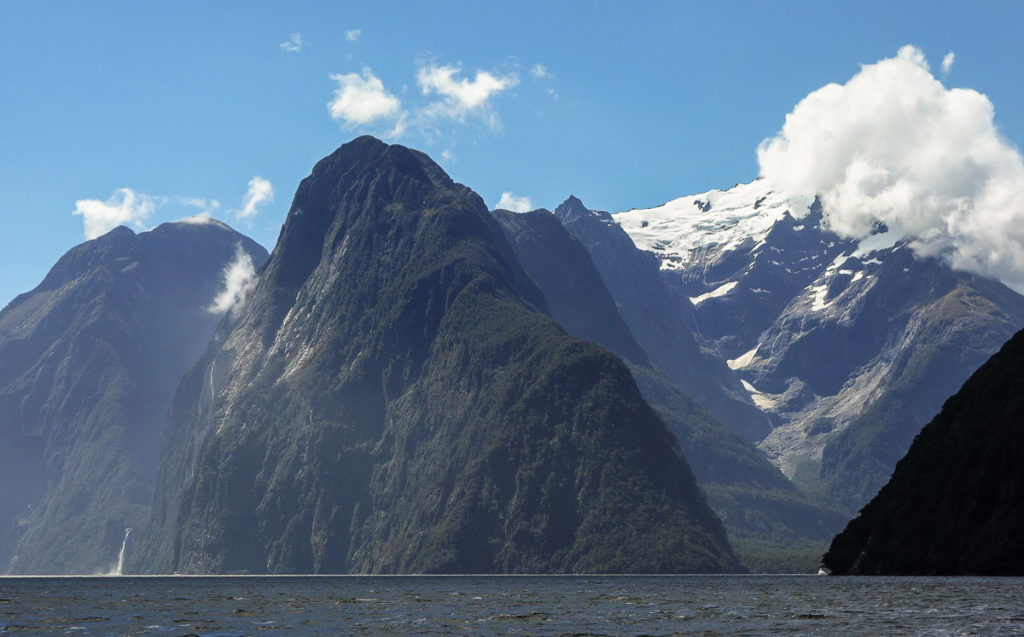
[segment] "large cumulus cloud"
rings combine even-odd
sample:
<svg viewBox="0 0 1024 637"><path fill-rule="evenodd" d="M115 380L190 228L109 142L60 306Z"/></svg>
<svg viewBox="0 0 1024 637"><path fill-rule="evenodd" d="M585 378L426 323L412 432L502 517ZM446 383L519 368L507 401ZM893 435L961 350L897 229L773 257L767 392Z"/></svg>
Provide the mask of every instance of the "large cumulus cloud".
<svg viewBox="0 0 1024 637"><path fill-rule="evenodd" d="M830 84L811 93L792 110L779 134L762 142L757 152L762 176L778 188L822 196L829 225L840 234L856 238L866 238L880 222L907 237L919 255L943 257L954 267L997 278L1024 293L1024 163L1019 153L999 133L994 122L994 107L985 95L971 89L947 89L933 75L921 50L906 45L895 56L864 67L845 84Z"/></svg>

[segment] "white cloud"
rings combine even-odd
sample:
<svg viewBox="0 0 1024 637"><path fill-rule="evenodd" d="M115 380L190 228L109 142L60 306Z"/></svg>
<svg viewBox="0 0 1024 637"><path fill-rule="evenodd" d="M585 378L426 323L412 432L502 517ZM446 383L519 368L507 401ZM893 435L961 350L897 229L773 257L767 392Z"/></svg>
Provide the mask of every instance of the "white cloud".
<svg viewBox="0 0 1024 637"><path fill-rule="evenodd" d="M151 196L136 192L130 188L119 188L105 201L90 199L76 200L73 214L83 216L84 232L87 239L93 239L102 235L120 225L129 225L139 229L144 229L146 220L154 210L165 202L164 198Z"/></svg>
<svg viewBox="0 0 1024 637"><path fill-rule="evenodd" d="M942 72L945 74L949 73L955 61L955 53L950 50L943 58L941 65Z"/></svg>
<svg viewBox="0 0 1024 637"><path fill-rule="evenodd" d="M346 40L350 42L354 42L359 39L362 33L361 29L355 29L345 30L345 36Z"/></svg>
<svg viewBox="0 0 1024 637"><path fill-rule="evenodd" d="M382 119L397 119L396 130L399 135L405 128L400 99L386 90L381 80L375 76L370 68L364 67L361 75L355 73L330 75L330 79L337 81L339 86L334 92L334 97L327 105L331 117L349 127L366 125Z"/></svg>
<svg viewBox="0 0 1024 637"><path fill-rule="evenodd" d="M519 196L507 191L502 193L501 197L496 205L496 209L502 209L517 213L528 212L535 209L532 202L531 198L527 196Z"/></svg>
<svg viewBox="0 0 1024 637"><path fill-rule="evenodd" d="M194 197L178 197L177 200L181 205L201 209L207 211L219 209L221 204L218 200Z"/></svg>
<svg viewBox="0 0 1024 637"><path fill-rule="evenodd" d="M540 63L536 63L530 70L530 75L536 79L547 79L552 77L550 73L546 67Z"/></svg>
<svg viewBox="0 0 1024 637"><path fill-rule="evenodd" d="M195 215L178 220L178 223L183 223L191 225L209 225L218 224L219 222L213 218L208 212L203 212Z"/></svg>
<svg viewBox="0 0 1024 637"><path fill-rule="evenodd" d="M828 224L841 235L865 239L878 220L907 237L918 254L945 258L953 267L997 278L1024 293L1024 159L999 134L994 122L994 107L986 96L970 89L946 89L932 74L920 49L906 45L893 57L865 66L845 84L829 84L809 94L787 116L781 132L759 144L758 157L762 175L777 188L822 196Z"/></svg>
<svg viewBox="0 0 1024 637"><path fill-rule="evenodd" d="M489 100L495 95L518 84L518 77L514 74L503 76L497 76L485 71L478 71L473 80L455 77L462 72L461 66L440 66L430 65L417 69L417 81L424 95L438 94L444 99L427 107L425 113L429 115L444 115L462 121L467 114L476 114L482 117L492 129L500 127L500 121L489 105Z"/></svg>
<svg viewBox="0 0 1024 637"><path fill-rule="evenodd" d="M255 268L250 256L239 243L236 247L234 259L225 268L222 273L224 287L215 297L212 302L206 309L210 313L223 314L241 305L255 285Z"/></svg>
<svg viewBox="0 0 1024 637"><path fill-rule="evenodd" d="M287 41L281 43L279 46L283 51L290 52L300 52L305 42L301 34L297 32L296 33L292 33Z"/></svg>
<svg viewBox="0 0 1024 637"><path fill-rule="evenodd" d="M259 211L260 207L273 201L274 191L271 181L255 175L248 183L248 189L243 198L243 205L241 210L236 213L236 216L241 219L248 218L256 215Z"/></svg>
<svg viewBox="0 0 1024 637"><path fill-rule="evenodd" d="M444 149L441 154L441 158L444 162L449 163L455 159L455 155L451 149Z"/></svg>

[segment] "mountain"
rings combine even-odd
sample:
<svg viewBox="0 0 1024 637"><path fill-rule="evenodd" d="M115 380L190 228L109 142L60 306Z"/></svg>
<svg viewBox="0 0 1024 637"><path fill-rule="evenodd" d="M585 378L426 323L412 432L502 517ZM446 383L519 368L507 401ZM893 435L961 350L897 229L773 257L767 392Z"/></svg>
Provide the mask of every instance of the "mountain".
<svg viewBox="0 0 1024 637"><path fill-rule="evenodd" d="M574 336L600 344L626 360L641 392L675 434L698 482L726 527L730 540L748 570L777 572L794 568L817 569L821 550L847 518L811 503L752 443L724 425L654 365L632 336L587 249L567 231L554 214L544 209L525 213L496 210L492 212L524 268L543 293L548 312ZM583 205L573 197L563 205L562 211ZM620 236L617 226L606 226L613 237Z"/></svg>
<svg viewBox="0 0 1024 637"><path fill-rule="evenodd" d="M891 479L835 540L822 562L835 574L962 575L1024 576L1024 466L1019 459L1024 440L1024 332L1019 332L973 375L956 394L945 403L940 413L917 435L905 457L897 465Z"/></svg>
<svg viewBox="0 0 1024 637"><path fill-rule="evenodd" d="M268 256L262 247L220 223L178 222L139 235L122 226L72 249L58 261L38 287L14 300L0 312L0 566L12 573L57 574L106 572L115 565L128 528L145 522L155 480L164 416L181 375L200 357L220 316L208 310L224 284L224 271L242 255L257 266Z"/></svg>
<svg viewBox="0 0 1024 637"><path fill-rule="evenodd" d="M716 352L705 347L697 325L693 306L688 299L666 283L660 273L658 259L652 254L638 250L629 236L616 224L608 213L588 210L577 197L571 197L553 212L564 226L588 251L630 331L652 362L681 387L696 398L723 422L750 439L760 441L771 429L771 423L755 405L739 381Z"/></svg>
<svg viewBox="0 0 1024 637"><path fill-rule="evenodd" d="M726 190L678 199L657 208L624 212L610 216L644 253L657 260L663 284L692 301L697 329L707 347L719 354L771 422L770 431L756 440L760 448L800 487L853 513L883 485L916 433L977 368L1024 324L1024 298L1000 283L949 268L942 260L915 255L906 238L880 224L865 241L845 240L829 230L826 212L819 201L774 191L760 180Z"/></svg>
<svg viewBox="0 0 1024 637"><path fill-rule="evenodd" d="M151 524L129 561L130 569L154 572L218 573L519 572L730 572L738 568L720 521L706 503L670 431L644 401L622 360L598 346L572 337L543 313L543 299L522 268L478 195L454 182L423 153L361 136L319 162L298 189L276 248L236 319L222 324L202 359L183 379L172 407Z"/></svg>

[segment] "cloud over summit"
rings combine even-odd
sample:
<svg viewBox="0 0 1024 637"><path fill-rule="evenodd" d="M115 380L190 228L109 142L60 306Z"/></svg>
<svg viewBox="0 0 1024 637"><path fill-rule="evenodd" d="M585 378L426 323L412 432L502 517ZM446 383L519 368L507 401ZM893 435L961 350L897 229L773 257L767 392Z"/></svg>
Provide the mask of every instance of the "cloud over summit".
<svg viewBox="0 0 1024 637"><path fill-rule="evenodd" d="M136 192L130 188L119 188L105 201L90 199L77 200L72 214L83 216L84 232L87 239L94 239L120 225L126 225L141 229L145 228L145 222L155 209L165 203L165 198L151 196Z"/></svg>
<svg viewBox="0 0 1024 637"><path fill-rule="evenodd" d="M1024 292L1024 163L1020 154L1001 137L994 122L994 107L985 95L971 89L947 89L932 74L922 51L907 45L894 57L866 65L845 84L829 84L807 95L787 116L781 132L761 143L757 153L762 176L779 189L821 195L829 226L843 236L865 239L879 220L908 238L918 255L944 257L953 267L996 278Z"/></svg>

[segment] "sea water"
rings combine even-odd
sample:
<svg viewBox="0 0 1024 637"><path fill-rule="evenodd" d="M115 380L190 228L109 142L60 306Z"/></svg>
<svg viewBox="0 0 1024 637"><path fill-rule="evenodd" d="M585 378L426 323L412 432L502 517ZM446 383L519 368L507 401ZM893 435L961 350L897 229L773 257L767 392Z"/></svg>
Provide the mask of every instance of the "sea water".
<svg viewBox="0 0 1024 637"><path fill-rule="evenodd" d="M98 577L0 578L0 634L137 635L342 635L346 634L561 635L787 634L792 635L953 635L1024 634L1024 578L875 578L808 576L492 576L178 577Z"/></svg>

